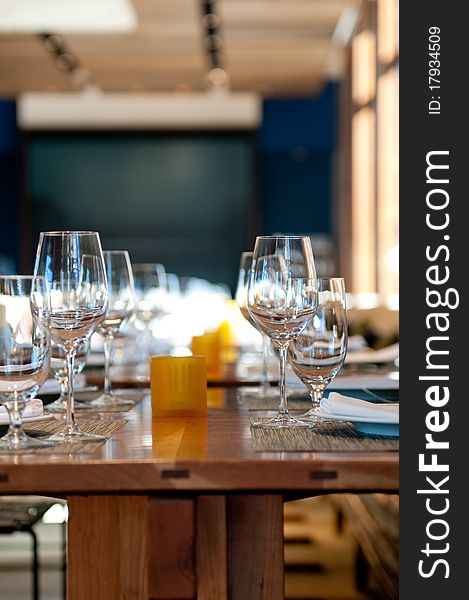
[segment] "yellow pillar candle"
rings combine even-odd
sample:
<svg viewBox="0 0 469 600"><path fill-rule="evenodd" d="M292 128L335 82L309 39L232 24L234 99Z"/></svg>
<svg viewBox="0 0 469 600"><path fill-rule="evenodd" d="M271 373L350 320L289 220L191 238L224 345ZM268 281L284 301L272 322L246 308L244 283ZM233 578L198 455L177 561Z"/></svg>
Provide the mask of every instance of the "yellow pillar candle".
<svg viewBox="0 0 469 600"><path fill-rule="evenodd" d="M151 383L152 413L154 417L185 416L207 416L207 376L206 359L202 356L176 357L169 356L151 357Z"/></svg>
<svg viewBox="0 0 469 600"><path fill-rule="evenodd" d="M192 337L191 349L194 356L202 356L206 357L207 365L207 374L211 376L216 376L221 374L222 361L221 360L221 346L220 335L218 331L213 332L207 332L200 336L196 336Z"/></svg>
<svg viewBox="0 0 469 600"><path fill-rule="evenodd" d="M236 362L238 357L238 353L235 347L233 334L231 326L228 321L223 321L217 329L221 345L221 353L222 363L228 364Z"/></svg>

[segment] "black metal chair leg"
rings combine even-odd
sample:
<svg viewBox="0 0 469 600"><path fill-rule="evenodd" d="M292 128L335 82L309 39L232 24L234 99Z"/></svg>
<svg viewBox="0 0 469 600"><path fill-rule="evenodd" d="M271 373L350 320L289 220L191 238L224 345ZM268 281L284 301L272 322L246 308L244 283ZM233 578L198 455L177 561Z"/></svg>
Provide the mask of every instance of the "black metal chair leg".
<svg viewBox="0 0 469 600"><path fill-rule="evenodd" d="M66 600L67 592L67 525L65 521L61 524L62 540L62 594L63 600Z"/></svg>
<svg viewBox="0 0 469 600"><path fill-rule="evenodd" d="M32 537L32 594L33 600L39 600L39 568L38 545L37 537L32 528L28 528L27 530Z"/></svg>

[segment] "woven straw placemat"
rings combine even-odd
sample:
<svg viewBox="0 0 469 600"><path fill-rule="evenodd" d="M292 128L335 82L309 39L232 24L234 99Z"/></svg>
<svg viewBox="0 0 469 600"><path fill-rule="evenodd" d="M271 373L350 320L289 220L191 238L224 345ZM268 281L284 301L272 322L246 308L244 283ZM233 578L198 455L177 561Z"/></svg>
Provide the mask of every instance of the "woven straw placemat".
<svg viewBox="0 0 469 600"><path fill-rule="evenodd" d="M255 388L250 394L249 391L241 390L238 393L238 402L249 410L277 410L280 400L280 394L277 387L277 395L265 397L259 394ZM308 393L295 392L288 394L288 405L290 409L297 410L304 410L305 412L310 409L311 401Z"/></svg>
<svg viewBox="0 0 469 600"><path fill-rule="evenodd" d="M250 428L256 452L313 451L321 452L328 451L344 451L348 452L371 451L399 451L399 439L382 436L363 435L356 431L351 423L327 421L319 424L314 428ZM266 420L266 418L260 417L250 419L251 424L258 421Z"/></svg>
<svg viewBox="0 0 469 600"><path fill-rule="evenodd" d="M255 389L253 394L238 392L238 402L249 410L277 410L280 399L280 396L276 397L263 397L256 394ZM302 410L306 412L311 406L311 398L307 391L295 391L287 392L288 398L288 407L292 410ZM366 400L372 403L380 403L376 396L362 389L354 390L338 390L342 394ZM382 397L383 402L398 401L399 395L397 390L378 390L378 396ZM326 391L325 396L330 392Z"/></svg>
<svg viewBox="0 0 469 600"><path fill-rule="evenodd" d="M125 419L77 419L77 424L81 431L98 435L104 436L106 440L110 438L124 426L128 421ZM59 444L49 447L40 449L15 451L15 453L51 454L88 453L94 452L104 441L99 443L93 442L79 442ZM45 438L50 435L63 429L63 421L53 418L45 420L23 424L26 432L34 437Z"/></svg>
<svg viewBox="0 0 469 600"><path fill-rule="evenodd" d="M149 390L135 390L128 389L124 390L115 390L116 396L125 400L131 400L134 404L124 405L118 405L106 407L95 407L91 406L90 402L100 396L103 391L95 392L77 392L75 395L75 413L83 417L91 412L107 413L126 412L130 410L141 401L149 392ZM47 414L47 404L45 407L45 411Z"/></svg>

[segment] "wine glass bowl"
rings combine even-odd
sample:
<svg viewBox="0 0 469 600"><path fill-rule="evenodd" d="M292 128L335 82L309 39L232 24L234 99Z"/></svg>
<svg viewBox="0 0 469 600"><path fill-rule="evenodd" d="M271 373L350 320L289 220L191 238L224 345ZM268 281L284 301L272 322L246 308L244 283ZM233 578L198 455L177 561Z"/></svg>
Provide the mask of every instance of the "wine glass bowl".
<svg viewBox="0 0 469 600"><path fill-rule="evenodd" d="M309 389L313 407L306 414L299 417L315 421L320 407L320 403L325 389L335 377L343 365L347 351L348 329L345 286L343 278L318 278L318 305L316 313L302 333L290 344L288 351L288 361L296 375Z"/></svg>
<svg viewBox="0 0 469 600"><path fill-rule="evenodd" d="M247 304L247 293L250 274L252 263L253 252L243 252L241 255L238 278L237 286L235 294L235 299L242 315L254 328L262 334L258 326L251 316Z"/></svg>
<svg viewBox="0 0 469 600"><path fill-rule="evenodd" d="M47 285L43 277L33 280L31 276L0 276L0 404L4 405L9 415L10 427L7 433L0 441L0 450L19 450L50 446L51 442L32 438L26 434L22 428L22 413L29 400L34 397L39 388L46 379L49 372L50 348L47 337L34 320L30 306L30 298L33 290L44 293Z"/></svg>
<svg viewBox="0 0 469 600"><path fill-rule="evenodd" d="M288 279L282 276L267 282L262 282L252 296L252 301L249 308L251 316L261 329L278 345L283 345L298 336L315 313L316 293L315 280L304 278L292 278ZM265 262L272 263L276 258L264 257Z"/></svg>
<svg viewBox="0 0 469 600"><path fill-rule="evenodd" d="M37 255L35 272L44 273L49 285L49 294L41 309L39 304L35 304L40 321L47 330L51 340L67 349L78 346L88 339L103 321L105 317L108 303L107 286L98 234L96 241L92 232L56 232L67 234L63 236L55 234L41 233L40 241L41 253ZM89 237L88 243L97 254L84 254L78 259L65 255L61 257L61 247L68 248L70 252L80 252L80 246L73 243L74 235L86 238L81 245L86 246L85 240ZM49 261L49 256L54 258Z"/></svg>
<svg viewBox="0 0 469 600"><path fill-rule="evenodd" d="M286 354L290 342L298 336L315 313L317 298L316 274L310 239L305 236L263 236L256 239L248 288L248 310L259 327L275 344L279 351L280 365L280 403L277 415L268 421L260 421L251 425L255 427L275 427L308 426L289 415L286 393Z"/></svg>
<svg viewBox="0 0 469 600"><path fill-rule="evenodd" d="M154 319L167 314L168 310L167 304L169 292L167 276L163 266L158 263L140 263L133 265L133 269L136 303L136 316L138 320L145 324L151 323Z"/></svg>

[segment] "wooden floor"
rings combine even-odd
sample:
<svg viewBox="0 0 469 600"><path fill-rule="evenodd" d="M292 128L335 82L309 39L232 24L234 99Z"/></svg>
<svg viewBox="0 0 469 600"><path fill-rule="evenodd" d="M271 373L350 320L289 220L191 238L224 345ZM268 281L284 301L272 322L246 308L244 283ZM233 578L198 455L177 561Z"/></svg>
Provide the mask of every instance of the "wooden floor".
<svg viewBox="0 0 469 600"><path fill-rule="evenodd" d="M357 592L354 582L355 543L347 530L338 534L334 509L328 495L304 500L285 503L285 562L286 600L367 600L367 597ZM0 600L30 600L30 577L27 570L30 553L30 543L28 537L23 534L13 536L0 536ZM57 566L59 558L60 542L58 526L40 525L38 533L44 552L42 552L44 567L41 571L42 600L61 600L60 587L60 574Z"/></svg>
<svg viewBox="0 0 469 600"><path fill-rule="evenodd" d="M328 495L315 498L285 503L285 579L287 600L365 600L366 596L359 593L355 587L355 542L346 529L341 533L337 532L336 515Z"/></svg>

